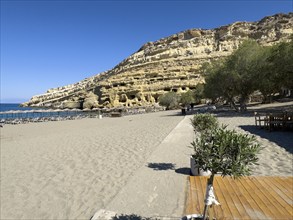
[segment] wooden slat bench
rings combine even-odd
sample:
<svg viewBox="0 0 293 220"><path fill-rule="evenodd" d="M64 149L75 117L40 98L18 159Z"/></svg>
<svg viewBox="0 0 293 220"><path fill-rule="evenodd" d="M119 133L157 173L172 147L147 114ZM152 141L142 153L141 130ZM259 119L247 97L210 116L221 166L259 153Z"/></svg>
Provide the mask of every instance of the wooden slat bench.
<svg viewBox="0 0 293 220"><path fill-rule="evenodd" d="M223 178L220 176L216 176L214 180L214 192L217 199L221 205L210 208L208 214L210 219L215 218L218 220L223 219L249 219L253 220L278 219L293 219L293 177L259 176L243 177L236 180L230 177ZM185 214L202 214L204 207L204 199L206 188L207 177L197 176L190 176L190 186L188 192L187 200L185 208Z"/></svg>

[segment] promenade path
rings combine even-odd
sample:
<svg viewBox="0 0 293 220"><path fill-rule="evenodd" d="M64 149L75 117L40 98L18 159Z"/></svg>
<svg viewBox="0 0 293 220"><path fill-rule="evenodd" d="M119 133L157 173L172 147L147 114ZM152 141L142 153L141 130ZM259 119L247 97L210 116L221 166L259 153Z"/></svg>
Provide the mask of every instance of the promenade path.
<svg viewBox="0 0 293 220"><path fill-rule="evenodd" d="M169 134L146 161L146 163L141 167L135 173L129 180L127 184L106 207L105 210L98 210L93 218L94 219L107 219L116 214L122 216L146 218L151 217L161 219L180 219L184 212L184 207L189 174L189 158L193 150L189 147L195 135L190 122L191 115L185 117ZM174 115L174 117L180 117L175 115Z"/></svg>

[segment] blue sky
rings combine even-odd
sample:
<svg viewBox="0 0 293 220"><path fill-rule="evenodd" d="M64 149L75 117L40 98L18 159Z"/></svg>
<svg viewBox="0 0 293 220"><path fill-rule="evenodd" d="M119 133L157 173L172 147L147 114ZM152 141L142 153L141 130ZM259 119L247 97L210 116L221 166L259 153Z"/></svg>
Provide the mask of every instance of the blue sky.
<svg viewBox="0 0 293 220"><path fill-rule="evenodd" d="M241 1L235 0L223 1L219 0L215 1L154 0L144 1L135 0L129 1L120 0L112 1L85 1L71 0L63 1L53 0L49 1L1 0L1 103L15 103L29 100L34 95L45 93L48 89L71 84L104 71L112 68L137 50L148 41L155 41L184 30L194 28L211 29L238 21L257 21L264 17L278 13L287 13L293 11L293 0L253 0Z"/></svg>

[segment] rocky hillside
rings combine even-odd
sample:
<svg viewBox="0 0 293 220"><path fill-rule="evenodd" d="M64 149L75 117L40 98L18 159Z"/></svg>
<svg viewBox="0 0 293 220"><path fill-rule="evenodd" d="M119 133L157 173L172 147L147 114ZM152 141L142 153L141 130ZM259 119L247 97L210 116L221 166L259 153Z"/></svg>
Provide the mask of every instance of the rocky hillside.
<svg viewBox="0 0 293 220"><path fill-rule="evenodd" d="M33 96L30 101L23 103L23 106L45 106L59 108L77 108L82 107L86 108L103 107L132 106L142 106L153 105L158 101L158 97L166 92L173 91L180 93L194 88L199 83L203 83L204 80L199 71L202 64L209 61L230 55L234 50L238 48L242 41L248 38L254 39L263 45L271 45L281 41L288 40L289 36L293 33L293 13L287 14L279 14L272 16L268 16L257 22L236 22L232 24L209 30L197 29L190 29L159 40L154 42L149 42L142 46L139 50L110 70L86 79L74 84L48 90L45 94Z"/></svg>

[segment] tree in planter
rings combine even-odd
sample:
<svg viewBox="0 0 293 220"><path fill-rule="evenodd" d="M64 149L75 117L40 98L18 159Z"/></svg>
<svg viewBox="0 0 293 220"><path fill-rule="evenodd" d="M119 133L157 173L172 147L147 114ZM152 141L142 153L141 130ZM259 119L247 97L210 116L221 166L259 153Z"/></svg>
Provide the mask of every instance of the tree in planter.
<svg viewBox="0 0 293 220"><path fill-rule="evenodd" d="M213 182L215 174L220 173L224 177L228 175L237 178L246 175L250 175L251 171L251 166L257 164L258 159L257 155L261 149L259 144L255 143L255 137L244 134L240 134L233 130L228 130L224 127L218 127L211 130L207 133L201 133L199 138L190 144L194 147L194 154L192 155L196 160L200 168L206 171L210 169L211 175L208 180L203 218L205 220L209 205L217 204L213 192Z"/></svg>

